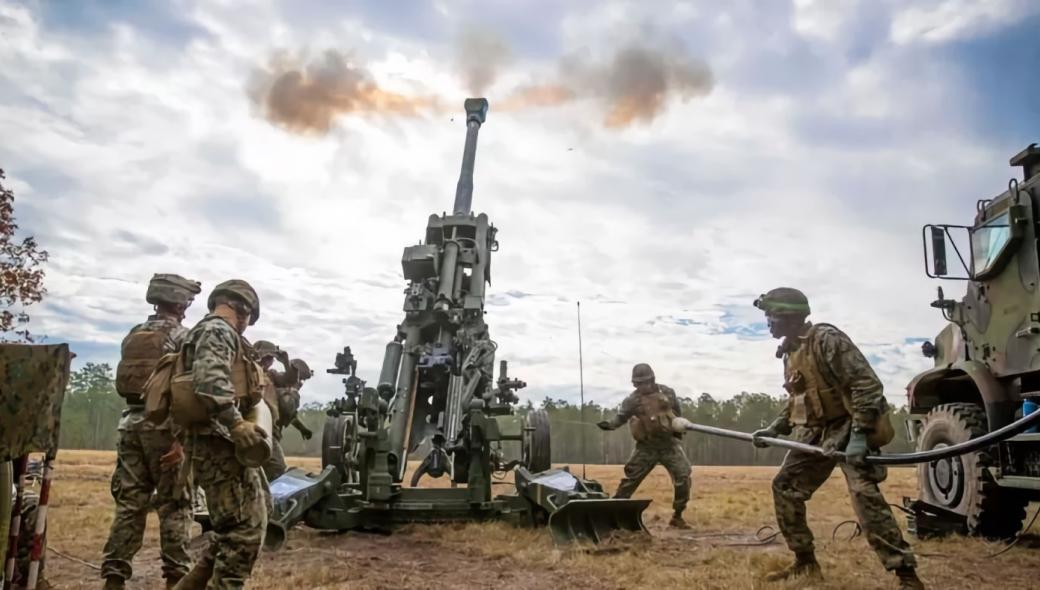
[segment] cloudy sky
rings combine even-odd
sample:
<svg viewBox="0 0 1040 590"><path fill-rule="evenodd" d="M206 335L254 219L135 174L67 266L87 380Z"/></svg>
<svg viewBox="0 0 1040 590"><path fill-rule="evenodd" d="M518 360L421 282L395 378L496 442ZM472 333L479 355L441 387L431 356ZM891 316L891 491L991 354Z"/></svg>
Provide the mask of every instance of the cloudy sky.
<svg viewBox="0 0 1040 590"><path fill-rule="evenodd" d="M72 344L79 362L116 362L120 337L150 312L142 297L152 272L177 272L211 286L231 276L249 279L261 293L263 317L246 335L273 340L322 369L345 344L356 352L362 377L375 381L383 347L402 318L401 250L422 238L428 215L451 208L464 134L461 101L476 89L488 96L492 108L480 137L473 209L486 212L500 230L487 306L492 335L529 397L578 399L576 303L582 301L586 396L611 405L625 393L632 363L646 361L682 395L781 392L781 369L753 298L776 285L797 286L809 293L816 320L838 323L863 347L897 403L911 375L929 366L918 345L943 327L938 312L928 307L937 285L923 276L920 227L927 222L969 223L976 200L1000 193L1013 173L1007 158L1040 137L1038 3L1029 0L819 1L700 2L482 1L384 2L236 1L148 3L104 1L14 3L0 0L0 165L7 171L20 225L50 251L47 302L33 309L32 331ZM262 98L277 74L291 69L356 77L369 100L337 102L318 129L284 122ZM322 374L304 393L312 401L339 395L338 380ZM632 95L646 112L632 121L615 119ZM554 89L558 100L522 101L525 89ZM650 61L619 71L633 53ZM204 305L194 305L188 321L202 317Z"/></svg>

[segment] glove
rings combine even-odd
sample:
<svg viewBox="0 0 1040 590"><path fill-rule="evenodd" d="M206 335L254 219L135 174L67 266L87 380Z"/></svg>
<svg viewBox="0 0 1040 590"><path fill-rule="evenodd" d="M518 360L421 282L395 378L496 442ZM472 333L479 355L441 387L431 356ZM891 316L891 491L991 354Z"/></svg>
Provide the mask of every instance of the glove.
<svg viewBox="0 0 1040 590"><path fill-rule="evenodd" d="M867 434L861 430L855 429L851 433L849 441L845 449L846 462L851 465L861 467L866 465L866 457L868 453Z"/></svg>
<svg viewBox="0 0 1040 590"><path fill-rule="evenodd" d="M611 431L615 429L613 425L608 421L604 420L597 423L596 426L602 430L607 431Z"/></svg>
<svg viewBox="0 0 1040 590"><path fill-rule="evenodd" d="M301 430L300 431L301 435L304 440L310 440L313 436L313 432L309 429L305 428Z"/></svg>
<svg viewBox="0 0 1040 590"><path fill-rule="evenodd" d="M160 466L161 470L168 471L176 468L184 461L184 454L182 445L179 442L175 440L167 452L160 457Z"/></svg>
<svg viewBox="0 0 1040 590"><path fill-rule="evenodd" d="M769 445L763 441L759 440L761 437L772 438L776 438L779 434L775 425L776 424L772 424L765 428L759 429L752 432L752 442L755 447L760 448L767 448Z"/></svg>
<svg viewBox="0 0 1040 590"><path fill-rule="evenodd" d="M230 431L231 440L237 449L248 449L262 442L266 437L266 433L254 423L245 420L241 420L234 425Z"/></svg>

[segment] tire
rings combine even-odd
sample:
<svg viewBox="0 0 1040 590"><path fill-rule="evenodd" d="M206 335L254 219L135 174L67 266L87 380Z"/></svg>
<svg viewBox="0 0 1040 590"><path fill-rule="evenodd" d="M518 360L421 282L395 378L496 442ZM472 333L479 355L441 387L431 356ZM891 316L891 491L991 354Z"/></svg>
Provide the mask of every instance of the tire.
<svg viewBox="0 0 1040 590"><path fill-rule="evenodd" d="M1021 492L999 487L987 469L994 461L988 449L948 459L917 465L918 485L922 500L966 517L969 533L983 537L1004 539L1012 537L1021 530L1028 501ZM922 451L957 444L988 433L987 417L982 407L971 403L951 403L937 406L928 413L918 439L917 451Z"/></svg>
<svg viewBox="0 0 1040 590"><path fill-rule="evenodd" d="M352 455L355 451L356 442L354 438L355 430L353 422L353 416L341 415L328 417L323 429L322 448L322 467L333 466L338 470L344 483L357 483L358 477Z"/></svg>
<svg viewBox="0 0 1040 590"><path fill-rule="evenodd" d="M552 468L551 456L550 425L548 413L543 410L529 412L524 421L524 431L522 441L522 461L524 466L534 474Z"/></svg>

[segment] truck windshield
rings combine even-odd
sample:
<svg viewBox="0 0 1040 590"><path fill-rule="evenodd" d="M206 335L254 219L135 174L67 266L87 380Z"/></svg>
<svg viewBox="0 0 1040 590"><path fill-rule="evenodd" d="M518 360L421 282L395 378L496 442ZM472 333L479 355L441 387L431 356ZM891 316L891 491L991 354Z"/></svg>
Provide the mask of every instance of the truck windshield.
<svg viewBox="0 0 1040 590"><path fill-rule="evenodd" d="M1000 255L1010 240L1011 236L1008 220L1008 212L1004 212L983 225L972 230L971 240L972 244L973 274L978 275L988 272Z"/></svg>

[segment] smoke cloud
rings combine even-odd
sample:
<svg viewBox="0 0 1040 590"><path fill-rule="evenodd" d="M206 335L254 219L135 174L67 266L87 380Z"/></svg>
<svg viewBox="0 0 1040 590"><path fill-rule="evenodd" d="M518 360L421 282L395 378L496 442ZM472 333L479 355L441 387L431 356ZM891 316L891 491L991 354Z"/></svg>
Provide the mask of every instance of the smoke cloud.
<svg viewBox="0 0 1040 590"><path fill-rule="evenodd" d="M283 53L274 54L267 69L255 70L249 93L253 101L268 121L292 131L300 133L325 133L330 129L336 117L344 113L389 114L414 116L437 105L436 98L421 96L409 96L380 88L366 68L352 60L350 56L331 50L305 66Z"/></svg>
<svg viewBox="0 0 1040 590"><path fill-rule="evenodd" d="M483 95L495 81L503 67L512 61L512 51L501 37L482 29L471 27L464 30L458 39L455 48L457 65L470 93L475 96Z"/></svg>
<svg viewBox="0 0 1040 590"><path fill-rule="evenodd" d="M602 124L609 128L621 128L637 123L649 123L665 110L671 101L687 102L692 98L709 94L715 84L712 73L707 63L674 50L667 50L638 45L630 45L621 48L606 61L599 62L577 57L564 58L559 63L557 80L545 84L525 86L514 90L498 108L510 110L554 106L574 101L589 99L599 103L605 112Z"/></svg>
<svg viewBox="0 0 1040 590"><path fill-rule="evenodd" d="M473 95L482 95L490 89L493 108L498 111L517 111L586 102L602 112L602 124L609 129L621 129L636 124L648 124L676 102L685 102L711 92L715 81L710 68L703 60L687 55L682 49L657 47L637 43L624 45L601 60L574 55L559 59L549 81L517 86L501 94L492 89L499 76L511 62L511 50L501 38L481 31L468 30L458 40L455 67ZM297 133L323 134L331 128L337 116L348 113L414 116L444 110L444 105L456 102L432 96L394 92L380 87L367 68L351 55L330 50L309 63L303 64L284 53L276 53L265 68L256 71L249 87L249 95L264 117L272 123Z"/></svg>

